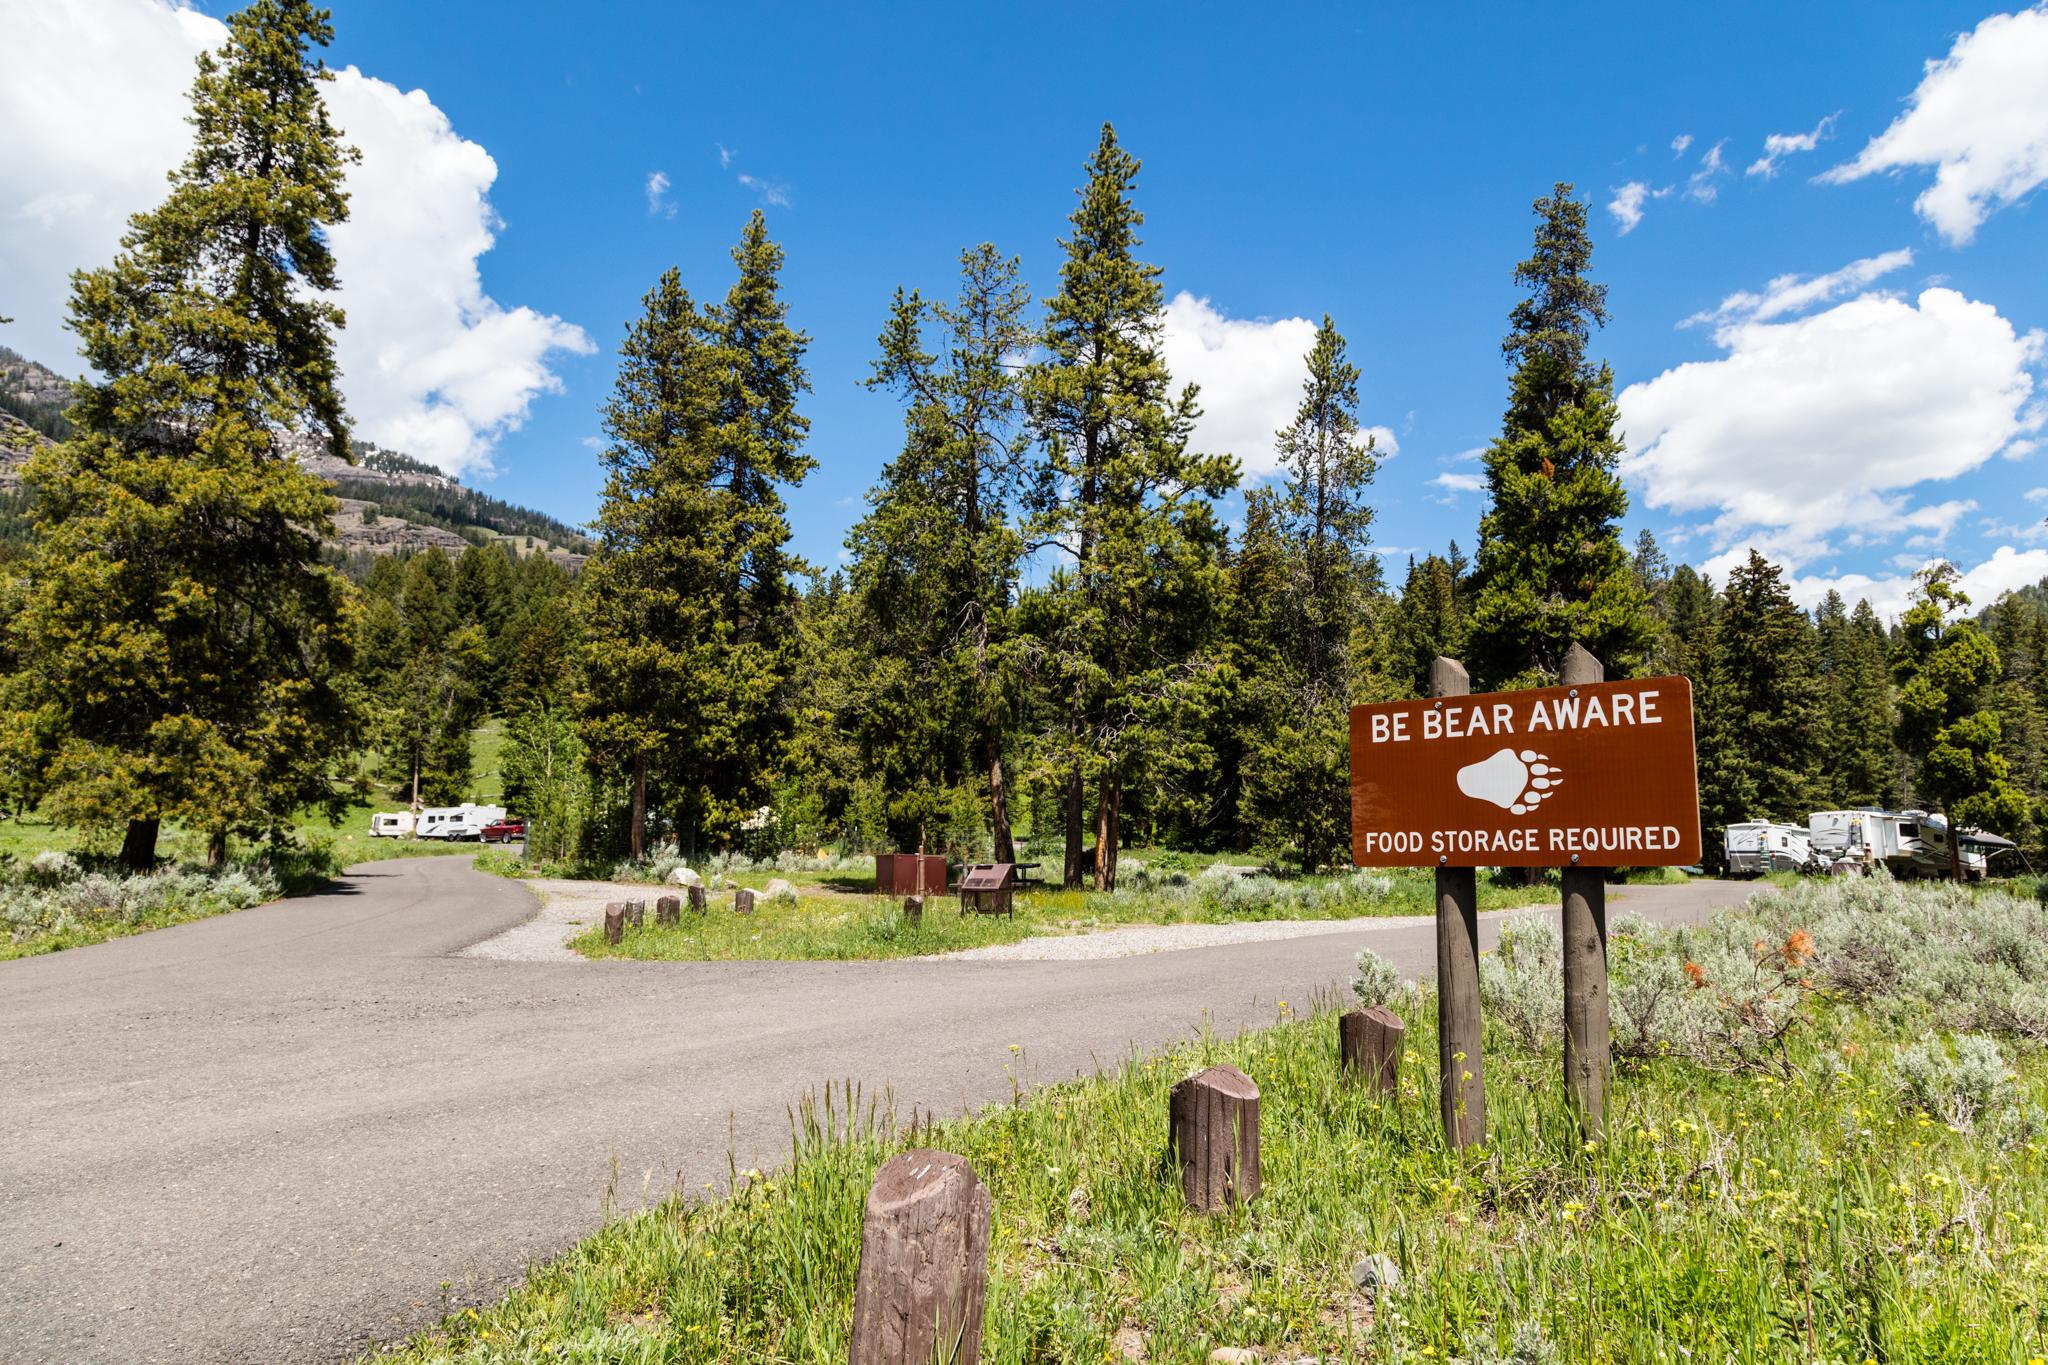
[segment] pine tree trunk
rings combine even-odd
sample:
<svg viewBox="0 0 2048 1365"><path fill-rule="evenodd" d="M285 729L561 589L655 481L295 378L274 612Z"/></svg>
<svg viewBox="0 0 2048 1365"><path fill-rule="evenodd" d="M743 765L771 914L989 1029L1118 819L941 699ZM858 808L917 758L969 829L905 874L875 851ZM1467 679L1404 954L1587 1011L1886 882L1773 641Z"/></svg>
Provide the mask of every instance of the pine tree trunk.
<svg viewBox="0 0 2048 1365"><path fill-rule="evenodd" d="M210 833L208 857L209 865L216 870L224 869L228 861L229 849L229 834L225 828L218 828Z"/></svg>
<svg viewBox="0 0 2048 1365"><path fill-rule="evenodd" d="M145 874L153 870L156 862L156 847L160 822L156 817L144 819L131 819L125 834L121 855L122 866L131 873Z"/></svg>
<svg viewBox="0 0 2048 1365"><path fill-rule="evenodd" d="M1007 790L1001 759L999 738L993 733L987 738L986 747L988 759L994 860L999 863L1013 863L1017 860L1007 804Z"/></svg>
<svg viewBox="0 0 2048 1365"><path fill-rule="evenodd" d="M1115 889L1116 855L1120 831L1120 785L1112 774L1105 774L1100 788L1097 812L1097 835L1095 869L1096 890L1109 891Z"/></svg>
<svg viewBox="0 0 2048 1365"><path fill-rule="evenodd" d="M647 759L644 753L635 753L633 769L630 826L630 855L637 862L644 857L645 843Z"/></svg>
<svg viewBox="0 0 2048 1365"><path fill-rule="evenodd" d="M1066 796L1064 885L1069 889L1080 888L1082 881L1082 857L1084 837L1082 776L1078 764L1070 771Z"/></svg>

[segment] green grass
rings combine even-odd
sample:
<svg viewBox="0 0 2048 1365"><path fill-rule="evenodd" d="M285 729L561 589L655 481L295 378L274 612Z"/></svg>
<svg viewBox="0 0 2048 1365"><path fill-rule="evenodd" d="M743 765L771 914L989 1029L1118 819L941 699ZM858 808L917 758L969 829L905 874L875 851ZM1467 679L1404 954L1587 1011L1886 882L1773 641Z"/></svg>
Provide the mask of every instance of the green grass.
<svg viewBox="0 0 2048 1365"><path fill-rule="evenodd" d="M48 850L73 851L78 845L78 835L74 830L50 822L38 812L30 811L18 818L0 818L0 856L10 856L23 861L30 860L38 853Z"/></svg>
<svg viewBox="0 0 2048 1365"><path fill-rule="evenodd" d="M1797 1043L1790 1082L1667 1059L1621 1067L1615 1079L1609 1140L1587 1145L1561 1102L1560 1062L1489 1033L1487 1063L1492 1145L1459 1154L1445 1147L1435 1105L1434 1001L1426 993L1403 1006L1410 1034L1398 1096L1383 1102L1339 1078L1332 1017L1293 1020L1228 1041L1213 1038L910 1136L856 1096L830 1095L795 1116L791 1164L777 1172L734 1171L722 1184L611 1223L494 1306L465 1310L377 1359L392 1362L844 1361L864 1195L880 1161L910 1145L965 1154L994 1195L995 1229L983 1361L1204 1361L1217 1345L1261 1348L1270 1359L1446 1361L1539 1332L1563 1361L2035 1362L2048 1354L2048 1157L2039 1141L2004 1150L1903 1107L1885 1067L1921 1031L1886 1032L1858 1007L1822 1004ZM1211 1218L1187 1212L1161 1160L1168 1088L1193 1068L1234 1062L1260 1084L1265 1193L1251 1208ZM1352 1289L1348 1268L1370 1252L1392 1256L1406 1280L1380 1305ZM2021 1054L2017 1081L2037 1103L2048 1095L2048 1069L2036 1049ZM995 1057L988 1067L1022 1070L1023 1058Z"/></svg>
<svg viewBox="0 0 2048 1365"><path fill-rule="evenodd" d="M368 832L372 814L403 809L404 804L381 791L348 804L337 821L316 808L302 811L291 821L291 831L303 845L331 843L339 866L393 858L475 853L476 845L433 840L372 839ZM47 849L110 854L118 849L118 835L106 834L95 837L51 822L39 812L31 811L18 818L0 818L0 856L9 855L24 861ZM480 804L502 804L500 760L504 739L503 722L492 718L472 732L472 800ZM205 853L202 837L167 824L161 839L161 852L166 858L201 859Z"/></svg>
<svg viewBox="0 0 2048 1365"><path fill-rule="evenodd" d="M905 919L899 898L842 894L802 894L794 904L759 902L752 917L733 915L730 892L711 894L709 911L700 917L685 913L680 926L630 929L619 946L605 943L600 925L571 940L570 947L588 956L664 960L759 960L872 959L923 955L1018 941L1031 936L1079 933L1130 924L1228 923L1267 919L1350 918L1431 914L1434 910L1433 878L1427 873L1388 872L1390 891L1374 899L1323 900L1312 905L1285 899L1258 906L1230 908L1206 899L1163 892L1121 892L1110 895L1054 889L1020 892L1014 916L962 915L957 897L930 898L921 921ZM1556 896L1551 888L1510 885L1483 877L1479 884L1481 910L1534 904ZM873 881L760 871L729 879L757 890L777 875L812 892L865 890ZM480 869L517 875L515 856L493 852L479 859ZM671 888L635 888L620 895L651 900L658 894L682 894ZM1334 879L1317 877L1302 884L1322 887Z"/></svg>

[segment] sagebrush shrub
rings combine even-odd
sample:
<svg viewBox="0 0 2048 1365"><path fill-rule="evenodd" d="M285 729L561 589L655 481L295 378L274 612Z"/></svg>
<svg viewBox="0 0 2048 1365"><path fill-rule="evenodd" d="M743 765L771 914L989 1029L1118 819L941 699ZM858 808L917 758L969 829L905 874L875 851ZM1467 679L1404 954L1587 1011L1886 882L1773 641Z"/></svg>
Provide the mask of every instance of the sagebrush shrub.
<svg viewBox="0 0 2048 1365"><path fill-rule="evenodd" d="M1470 1365L1562 1365L1563 1356L1560 1350L1546 1335L1538 1323L1526 1322L1516 1325L1507 1348L1499 1347L1490 1329L1479 1329L1467 1338L1465 1360Z"/></svg>
<svg viewBox="0 0 2048 1365"><path fill-rule="evenodd" d="M1497 950L1481 959L1479 981L1482 1006L1488 1018L1496 1020L1528 1048L1539 1049L1561 1034L1563 1007L1561 946L1557 929L1541 916L1516 916L1502 924Z"/></svg>
<svg viewBox="0 0 2048 1365"><path fill-rule="evenodd" d="M1352 980L1352 990L1362 1006L1368 1008L1387 1005L1402 991L1403 983L1399 971L1370 948L1359 951L1356 960L1357 975Z"/></svg>
<svg viewBox="0 0 2048 1365"><path fill-rule="evenodd" d="M66 854L62 871L53 857L39 870L34 863L0 881L0 921L16 943L41 935L65 933L83 927L131 927L152 920L173 921L253 906L281 895L281 886L260 862L223 869L168 866L140 876L114 870L82 871Z"/></svg>
<svg viewBox="0 0 2048 1365"><path fill-rule="evenodd" d="M2016 1078L1995 1040L1982 1035L1966 1035L1955 1038L1952 1051L1941 1039L1930 1039L1895 1055L1891 1070L1904 1100L1934 1118L1964 1132L1972 1131L1979 1120L2018 1103L2021 1097L2013 1083Z"/></svg>

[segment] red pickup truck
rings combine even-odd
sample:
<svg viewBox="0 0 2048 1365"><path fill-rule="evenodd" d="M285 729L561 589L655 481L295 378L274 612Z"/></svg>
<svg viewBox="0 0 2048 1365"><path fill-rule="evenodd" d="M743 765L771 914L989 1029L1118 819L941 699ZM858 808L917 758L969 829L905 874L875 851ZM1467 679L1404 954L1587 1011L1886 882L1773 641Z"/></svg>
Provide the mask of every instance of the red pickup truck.
<svg viewBox="0 0 2048 1365"><path fill-rule="evenodd" d="M484 826L480 833L480 841L486 843L507 843L517 840L524 840L526 833L526 821L522 818L508 818L492 822Z"/></svg>

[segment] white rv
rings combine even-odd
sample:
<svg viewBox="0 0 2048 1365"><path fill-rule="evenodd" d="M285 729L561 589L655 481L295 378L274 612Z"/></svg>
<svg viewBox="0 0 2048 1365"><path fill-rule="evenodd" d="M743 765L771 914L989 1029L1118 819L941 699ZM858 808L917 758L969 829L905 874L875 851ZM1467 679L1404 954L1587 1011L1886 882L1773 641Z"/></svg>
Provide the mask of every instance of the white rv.
<svg viewBox="0 0 2048 1365"><path fill-rule="evenodd" d="M490 823L504 819L507 812L504 806L465 803L458 807L430 808L419 813L416 836L425 839L466 840L480 840L483 828Z"/></svg>
<svg viewBox="0 0 2048 1365"><path fill-rule="evenodd" d="M378 813L371 816L370 837L404 838L412 836L415 831L416 817L411 811L392 813Z"/></svg>
<svg viewBox="0 0 2048 1365"><path fill-rule="evenodd" d="M1868 873L1900 856L1902 850L1901 829L1906 817L1874 808L1814 812L1808 818L1808 835L1813 853L1832 873Z"/></svg>
<svg viewBox="0 0 2048 1365"><path fill-rule="evenodd" d="M1805 869L1812 860L1813 850L1807 830L1800 827L1759 820L1728 825L1724 834L1727 869L1733 875L1759 875L1774 871L1797 872Z"/></svg>
<svg viewBox="0 0 2048 1365"><path fill-rule="evenodd" d="M2017 846L2005 838L1973 828L1961 829L1956 857L1951 859L1949 823L1943 815L1910 810L1901 817L1902 850L1892 864L1896 876L1948 877L1958 863L1964 880L1981 880L1989 874L1991 858L2017 851Z"/></svg>

